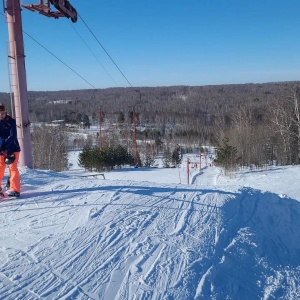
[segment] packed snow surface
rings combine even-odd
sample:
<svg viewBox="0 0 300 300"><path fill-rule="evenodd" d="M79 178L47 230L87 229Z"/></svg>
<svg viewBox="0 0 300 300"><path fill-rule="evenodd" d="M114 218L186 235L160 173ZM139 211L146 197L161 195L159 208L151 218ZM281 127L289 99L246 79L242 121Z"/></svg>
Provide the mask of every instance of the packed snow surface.
<svg viewBox="0 0 300 300"><path fill-rule="evenodd" d="M109 172L102 175L81 177L88 174L81 170L74 168L67 172L59 173L21 168L22 190L20 199L4 199L0 201L0 299L108 299L170 299L300 299L300 166L272 167L254 170L241 170L229 177L224 176L221 170L202 161L202 170L191 165L189 172L184 161L181 168L166 169L160 168L131 168Z"/></svg>

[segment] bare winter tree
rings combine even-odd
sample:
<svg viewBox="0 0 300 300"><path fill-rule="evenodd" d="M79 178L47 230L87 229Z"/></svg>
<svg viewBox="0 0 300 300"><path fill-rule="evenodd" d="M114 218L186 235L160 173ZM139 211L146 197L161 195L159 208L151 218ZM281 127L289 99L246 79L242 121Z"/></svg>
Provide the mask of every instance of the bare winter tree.
<svg viewBox="0 0 300 300"><path fill-rule="evenodd" d="M244 107L241 107L235 111L235 112L232 116L232 121L233 119L232 125L231 140L233 144L238 150L238 156L240 156L242 165L247 166L251 165L251 163L254 163L254 159L252 156L257 151L254 151L255 145L257 145L257 137L255 134L255 122L254 113L252 109Z"/></svg>
<svg viewBox="0 0 300 300"><path fill-rule="evenodd" d="M270 125L272 129L280 138L281 142L279 145L279 151L282 149L283 154L279 153L277 155L280 160L282 164L292 164L292 150L293 142L295 139L295 132L294 130L295 126L294 111L293 102L290 98L284 101L282 100L277 100L270 109ZM282 147L280 147L281 143Z"/></svg>
<svg viewBox="0 0 300 300"><path fill-rule="evenodd" d="M221 144L222 142L228 134L228 129L231 121L228 115L223 111L224 112L219 113L219 115L215 118L214 125L214 137L215 141L213 141L217 144Z"/></svg>
<svg viewBox="0 0 300 300"><path fill-rule="evenodd" d="M294 95L294 99L295 115L295 119L297 131L297 147L298 145L297 154L298 162L296 163L300 164L300 122L299 105L300 91L300 87L297 87L296 91Z"/></svg>
<svg viewBox="0 0 300 300"><path fill-rule="evenodd" d="M35 126L33 130L32 138L33 142L33 153L34 169L48 169L56 171L62 171L67 169L68 160L67 155L67 136L65 132L64 127L60 126L54 126L56 127L42 125L44 126Z"/></svg>

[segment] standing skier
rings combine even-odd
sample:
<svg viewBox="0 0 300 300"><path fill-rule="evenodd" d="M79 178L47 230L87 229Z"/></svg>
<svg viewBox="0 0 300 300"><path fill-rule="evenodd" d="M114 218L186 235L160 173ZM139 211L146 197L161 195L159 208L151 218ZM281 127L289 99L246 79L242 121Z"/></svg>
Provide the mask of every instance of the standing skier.
<svg viewBox="0 0 300 300"><path fill-rule="evenodd" d="M7 114L5 105L0 103L0 193L2 190L2 180L4 176L6 166L7 164L9 168L10 182L10 189L7 193L8 196L13 197L20 197L20 176L19 171L17 166L20 153L20 147L17 138L17 134L16 121L12 117Z"/></svg>

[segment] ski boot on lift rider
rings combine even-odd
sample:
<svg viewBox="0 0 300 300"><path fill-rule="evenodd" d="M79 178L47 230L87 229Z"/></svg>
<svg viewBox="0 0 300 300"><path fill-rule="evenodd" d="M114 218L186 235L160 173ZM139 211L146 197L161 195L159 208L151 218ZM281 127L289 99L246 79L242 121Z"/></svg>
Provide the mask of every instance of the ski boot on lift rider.
<svg viewBox="0 0 300 300"><path fill-rule="evenodd" d="M6 108L4 104L0 103L0 191L2 191L2 181L4 177L6 167L7 165L9 169L10 183L10 188L7 192L8 197L20 197L20 176L18 168L18 163L20 152L20 147L17 138L17 132L16 121L7 113Z"/></svg>

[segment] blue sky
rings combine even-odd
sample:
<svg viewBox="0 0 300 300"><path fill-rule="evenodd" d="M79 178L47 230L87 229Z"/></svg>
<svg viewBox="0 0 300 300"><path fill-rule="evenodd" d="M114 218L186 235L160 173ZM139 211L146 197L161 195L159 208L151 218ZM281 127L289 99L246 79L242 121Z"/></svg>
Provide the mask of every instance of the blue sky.
<svg viewBox="0 0 300 300"><path fill-rule="evenodd" d="M23 30L31 36L84 78L80 78L25 34L24 36L28 90L90 89L91 85L97 88L140 86L203 85L300 80L300 2L295 0L290 1L266 0L198 0L178 1L165 0L93 1L69 0L129 81L127 82L80 19L74 24L66 18L56 20L22 9ZM0 28L0 57L1 69L0 91L9 91L6 54L7 26L3 19ZM37 0L22 0L26 4L39 2Z"/></svg>

